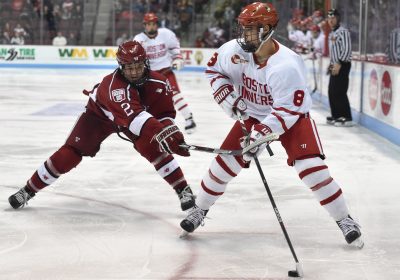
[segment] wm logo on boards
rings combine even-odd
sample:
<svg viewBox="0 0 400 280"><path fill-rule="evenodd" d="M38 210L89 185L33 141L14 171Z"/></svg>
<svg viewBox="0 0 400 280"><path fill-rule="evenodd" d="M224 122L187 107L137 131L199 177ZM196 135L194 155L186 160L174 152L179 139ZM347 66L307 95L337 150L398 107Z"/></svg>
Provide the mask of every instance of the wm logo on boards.
<svg viewBox="0 0 400 280"><path fill-rule="evenodd" d="M116 49L109 48L107 49L93 49L93 54L94 58L100 60L104 59L106 60L110 59L114 60L116 57Z"/></svg>
<svg viewBox="0 0 400 280"><path fill-rule="evenodd" d="M88 55L87 49L85 48L77 49L79 48L67 48L63 49L58 49L60 58L63 59L85 60L87 60L89 56Z"/></svg>

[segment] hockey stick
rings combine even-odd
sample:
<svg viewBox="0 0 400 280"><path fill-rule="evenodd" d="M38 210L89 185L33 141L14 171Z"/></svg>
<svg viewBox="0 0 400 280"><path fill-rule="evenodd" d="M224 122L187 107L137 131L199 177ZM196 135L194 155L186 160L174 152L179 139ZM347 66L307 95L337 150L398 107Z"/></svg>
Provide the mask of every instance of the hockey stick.
<svg viewBox="0 0 400 280"><path fill-rule="evenodd" d="M242 155L243 151L243 149L235 150L228 150L216 148L207 147L195 145L185 144L187 143L183 144L180 144L179 146L188 150L198 151L202 152L218 154L229 155Z"/></svg>
<svg viewBox="0 0 400 280"><path fill-rule="evenodd" d="M214 148L201 146L188 144L184 143L185 144L180 144L180 147L190 150L204 152L209 153L220 154L231 155L235 156L238 155L242 155L246 153L250 150L258 146L267 142L273 141L278 139L280 137L276 134L272 133L254 142L246 147L242 149L234 150L227 150L218 148Z"/></svg>
<svg viewBox="0 0 400 280"><path fill-rule="evenodd" d="M296 270L292 270L288 271L288 276L291 277L303 277L303 272L302 267L298 259L286 229L280 214L273 197L265 177L258 159L257 156L254 156L254 160L256 164L257 168L262 179L263 183L268 195L269 199L274 210L276 216L286 240L296 264ZM237 115L243 131L244 135L247 136L248 134L247 130L244 123L243 118L240 112L238 111L237 110Z"/></svg>
<svg viewBox="0 0 400 280"><path fill-rule="evenodd" d="M313 73L314 81L314 88L311 93L312 96L316 91L317 89L317 79L316 75L315 60L316 59L312 58Z"/></svg>

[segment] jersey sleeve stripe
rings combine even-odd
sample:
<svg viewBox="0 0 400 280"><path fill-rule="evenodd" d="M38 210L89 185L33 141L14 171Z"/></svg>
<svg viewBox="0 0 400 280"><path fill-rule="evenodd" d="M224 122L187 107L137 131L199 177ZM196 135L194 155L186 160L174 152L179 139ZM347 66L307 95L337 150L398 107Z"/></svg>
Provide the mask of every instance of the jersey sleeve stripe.
<svg viewBox="0 0 400 280"><path fill-rule="evenodd" d="M133 119L129 126L129 130L134 134L138 136L140 136L140 133L143 126L147 120L153 117L152 115L145 111L142 111Z"/></svg>
<svg viewBox="0 0 400 280"><path fill-rule="evenodd" d="M206 70L205 73L208 74L216 74L221 75L228 79L230 79L228 77L219 72L210 70Z"/></svg>
<svg viewBox="0 0 400 280"><path fill-rule="evenodd" d="M275 116L281 124L282 127L285 133L286 131L287 133L288 129L283 118L274 112L272 113L271 114Z"/></svg>
<svg viewBox="0 0 400 280"><path fill-rule="evenodd" d="M226 80L227 77L220 74L220 75L212 79L210 82L211 87L212 87L214 82L217 80L222 78L223 80L225 78Z"/></svg>
<svg viewBox="0 0 400 280"><path fill-rule="evenodd" d="M166 82L161 80L155 79L149 79L148 81L156 82L166 85Z"/></svg>
<svg viewBox="0 0 400 280"><path fill-rule="evenodd" d="M276 107L278 108L273 107L274 110L279 111L283 111L287 113L292 115L296 115L300 116L304 114L302 113L293 111L286 109L288 108L280 107Z"/></svg>

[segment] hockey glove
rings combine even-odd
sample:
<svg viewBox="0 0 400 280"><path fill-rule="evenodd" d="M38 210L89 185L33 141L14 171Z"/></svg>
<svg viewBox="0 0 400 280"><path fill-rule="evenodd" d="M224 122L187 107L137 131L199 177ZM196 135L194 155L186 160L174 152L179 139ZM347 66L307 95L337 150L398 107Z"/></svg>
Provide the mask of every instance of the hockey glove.
<svg viewBox="0 0 400 280"><path fill-rule="evenodd" d="M234 90L232 85L225 85L220 88L214 94L214 99L221 107L227 115L233 119L238 120L236 112L239 111L244 119L249 118L245 111L248 108L243 98L236 92Z"/></svg>
<svg viewBox="0 0 400 280"><path fill-rule="evenodd" d="M272 133L271 129L267 126L261 123L253 125L252 129L249 135L243 139L242 140L241 145L243 148L247 146L265 136L270 133ZM243 155L243 159L246 161L250 161L255 157L257 157L265 150L266 146L271 142L266 142L252 149Z"/></svg>
<svg viewBox="0 0 400 280"><path fill-rule="evenodd" d="M175 58L177 59L174 59L172 63L172 67L173 69L178 71L182 69L184 66L184 60L180 58Z"/></svg>
<svg viewBox="0 0 400 280"><path fill-rule="evenodd" d="M153 138L152 141L155 139L158 143L161 151L168 152L166 153L172 154L174 153L183 156L190 156L190 154L188 150L180 147L179 145L185 143L183 134L180 131L178 127L174 124L163 127Z"/></svg>

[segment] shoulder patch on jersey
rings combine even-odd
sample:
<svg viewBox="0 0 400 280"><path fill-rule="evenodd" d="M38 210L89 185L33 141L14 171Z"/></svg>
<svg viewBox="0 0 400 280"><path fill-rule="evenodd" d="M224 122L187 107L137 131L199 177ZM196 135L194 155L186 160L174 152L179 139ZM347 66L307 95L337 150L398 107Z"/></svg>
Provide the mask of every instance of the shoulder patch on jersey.
<svg viewBox="0 0 400 280"><path fill-rule="evenodd" d="M238 54L234 54L231 58L232 63L237 64L243 63L244 64L249 62L250 61L243 59L245 58L241 58Z"/></svg>
<svg viewBox="0 0 400 280"><path fill-rule="evenodd" d="M122 89L116 89L111 92L111 95L114 102L121 102L126 99L126 96L125 89L121 88Z"/></svg>

